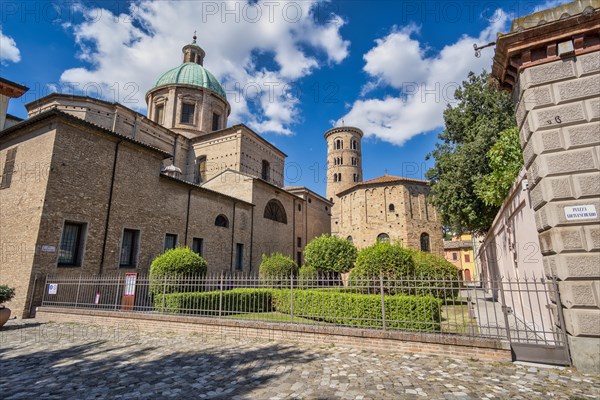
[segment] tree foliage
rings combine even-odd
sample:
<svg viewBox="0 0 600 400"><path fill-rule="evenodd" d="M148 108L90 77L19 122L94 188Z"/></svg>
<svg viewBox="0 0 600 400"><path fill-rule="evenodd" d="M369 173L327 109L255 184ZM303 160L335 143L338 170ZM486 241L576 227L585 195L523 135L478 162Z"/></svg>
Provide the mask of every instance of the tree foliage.
<svg viewBox="0 0 600 400"><path fill-rule="evenodd" d="M281 253L274 253L268 256L264 254L262 256L262 260L259 269L260 278L273 279L279 278L282 279L288 278L292 275L296 275L298 271L298 266L292 258Z"/></svg>
<svg viewBox="0 0 600 400"><path fill-rule="evenodd" d="M501 206L504 201L520 170L523 165L523 158L518 129L514 127L501 132L500 136L496 142L488 152L487 157L492 172L482 177L475 185L475 190L477 195L486 205L493 206Z"/></svg>
<svg viewBox="0 0 600 400"><path fill-rule="evenodd" d="M485 232L489 227L498 210L497 206L489 206L477 194L475 188L478 181L493 172L487 158L487 154L498 139L500 133L515 126L514 109L509 92L500 91L490 82L486 71L478 75L471 72L455 93L455 105L450 104L444 112L445 130L439 134L439 141L431 155L435 158L435 166L426 173L431 183L431 201L440 213L443 223L456 233L465 232Z"/></svg>
<svg viewBox="0 0 600 400"><path fill-rule="evenodd" d="M356 259L357 253L356 248L351 241L334 236L325 234L311 240L307 245L304 252L305 258L305 264L314 267L320 273L343 273L349 271L352 267Z"/></svg>
<svg viewBox="0 0 600 400"><path fill-rule="evenodd" d="M182 291L188 291L191 286L186 288L184 284L179 285L176 278L188 275L204 275L207 271L207 264L206 260L187 247L178 247L173 249L168 250L154 259L150 268L150 292L155 294L164 292L168 293Z"/></svg>

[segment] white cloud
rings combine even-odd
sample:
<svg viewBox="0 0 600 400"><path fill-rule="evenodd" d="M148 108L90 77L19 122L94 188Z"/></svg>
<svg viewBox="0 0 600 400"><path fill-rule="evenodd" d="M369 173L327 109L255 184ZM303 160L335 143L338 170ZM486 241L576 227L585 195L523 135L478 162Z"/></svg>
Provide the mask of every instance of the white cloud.
<svg viewBox="0 0 600 400"><path fill-rule="evenodd" d="M364 130L366 136L374 136L391 143L399 145L416 135L443 127L443 112L449 102L454 101L454 91L466 78L469 71L479 72L490 69L492 62L493 48L484 49L480 58L474 56L473 43L483 44L494 41L497 32L506 31L510 16L498 10L488 25L476 38L465 35L461 37L454 43L447 45L436 54L428 55L426 48L414 36L419 32L413 25L400 29L394 28L390 34L376 41L376 46L366 53L364 70L373 80L363 87L363 94L376 86L386 85L396 90L398 94L382 98L370 98L356 100L346 115L339 119L336 124L354 125Z"/></svg>
<svg viewBox="0 0 600 400"><path fill-rule="evenodd" d="M334 15L329 22L318 23L310 13L318 0L298 2L259 2L255 4L244 1L214 2L139 0L131 6L130 15L112 15L108 10L84 9L85 22L71 27L81 50L79 57L91 65L67 70L61 76L62 82L76 82L80 85L99 84L106 99L119 101L132 108L143 109L145 105L144 95L162 72L181 64L181 47L191 41L192 32L198 29L198 44L206 50L205 66L223 83L232 107L231 123L244 122L256 129L286 134L291 133L290 126L296 122L299 114L297 101L284 91L285 86L310 74L323 63L340 63L348 54L349 42L342 38L338 31L345 21ZM256 54L272 56L273 65L257 65ZM139 88L133 95L125 85L131 81ZM257 86L261 92L253 100L243 96L248 93L256 94Z"/></svg>
<svg viewBox="0 0 600 400"><path fill-rule="evenodd" d="M15 41L12 37L4 35L0 27L0 63L4 64L8 62L18 63L21 59L20 52L17 46Z"/></svg>

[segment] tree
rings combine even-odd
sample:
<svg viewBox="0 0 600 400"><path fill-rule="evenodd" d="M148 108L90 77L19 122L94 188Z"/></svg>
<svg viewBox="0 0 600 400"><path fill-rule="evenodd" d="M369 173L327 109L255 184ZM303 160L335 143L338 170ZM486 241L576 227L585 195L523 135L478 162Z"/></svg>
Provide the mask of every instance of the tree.
<svg viewBox="0 0 600 400"><path fill-rule="evenodd" d="M456 105L449 105L444 112L445 130L439 134L436 148L428 157L432 155L435 159L434 167L425 174L431 183L431 195L430 200L440 213L443 224L456 233L467 232L483 233L489 228L498 210L497 206L489 206L476 194L475 187L478 181L492 172L486 154L496 142L501 132L516 125L513 105L509 93L500 90L489 81L487 72L482 72L479 76L470 71L467 79L455 93Z"/></svg>
<svg viewBox="0 0 600 400"><path fill-rule="evenodd" d="M475 191L477 195L486 205L493 206L501 206L505 199L519 172L523 165L523 159L518 130L515 126L500 133L500 137L488 152L487 157L492 172L482 177L475 185Z"/></svg>
<svg viewBox="0 0 600 400"><path fill-rule="evenodd" d="M325 234L311 240L307 245L304 252L305 258L305 264L314 267L320 273L345 273L351 269L356 259L357 253L356 248L351 241L334 236Z"/></svg>
<svg viewBox="0 0 600 400"><path fill-rule="evenodd" d="M281 253L275 253L268 256L263 253L261 263L259 269L259 274L261 278L274 280L275 279L289 279L290 275L295 275L298 271L298 266L292 258Z"/></svg>
<svg viewBox="0 0 600 400"><path fill-rule="evenodd" d="M150 292L154 294L162 293L183 292L191 290L193 286L178 282L178 279L188 275L196 276L205 275L207 271L207 261L188 247L178 247L168 250L154 259L150 267Z"/></svg>

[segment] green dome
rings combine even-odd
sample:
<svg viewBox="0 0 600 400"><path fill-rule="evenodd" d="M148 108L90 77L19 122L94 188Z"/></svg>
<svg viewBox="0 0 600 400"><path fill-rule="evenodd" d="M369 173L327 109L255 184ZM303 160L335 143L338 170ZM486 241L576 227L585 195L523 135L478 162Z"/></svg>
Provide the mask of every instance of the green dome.
<svg viewBox="0 0 600 400"><path fill-rule="evenodd" d="M204 68L203 66L196 63L189 62L181 64L181 65L166 72L159 78L154 86L155 87L174 84L186 84L206 88L211 90L226 99L226 95L224 90L214 75Z"/></svg>

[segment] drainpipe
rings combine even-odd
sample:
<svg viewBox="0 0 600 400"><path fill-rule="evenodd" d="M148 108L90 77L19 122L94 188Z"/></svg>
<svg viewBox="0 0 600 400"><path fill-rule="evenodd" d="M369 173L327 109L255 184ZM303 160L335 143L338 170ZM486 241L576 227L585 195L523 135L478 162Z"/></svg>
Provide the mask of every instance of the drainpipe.
<svg viewBox="0 0 600 400"><path fill-rule="evenodd" d="M230 273L233 273L233 266L234 248L235 228L235 223L236 203L234 200L233 205L233 212L231 228L232 233L231 236L231 251L230 262L231 260L230 267Z"/></svg>
<svg viewBox="0 0 600 400"><path fill-rule="evenodd" d="M187 208L186 217L185 232L184 241L184 245L188 247L188 239L189 221L190 209L191 197L191 193L193 189L190 189L188 192Z"/></svg>
<svg viewBox="0 0 600 400"><path fill-rule="evenodd" d="M177 147L178 141L178 136L176 136L174 141L173 148L173 159L172 163L175 167L176 165Z"/></svg>
<svg viewBox="0 0 600 400"><path fill-rule="evenodd" d="M251 211L251 221L250 240L250 257L249 270L249 274L252 270L253 256L253 240L254 220L254 206L252 206Z"/></svg>
<svg viewBox="0 0 600 400"><path fill-rule="evenodd" d="M296 258L295 256L297 251L295 242L296 240L296 232L295 228L296 216L295 218L296 212L296 200L297 199L293 198L293 206L291 215L292 217L292 229L293 231L291 255L292 259Z"/></svg>
<svg viewBox="0 0 600 400"><path fill-rule="evenodd" d="M32 311L34 300L35 292L37 284L38 278L38 274L36 271L34 278L34 280L30 298L30 305L28 314L28 318L32 318Z"/></svg>
<svg viewBox="0 0 600 400"><path fill-rule="evenodd" d="M108 231L111 211L115 180L117 163L118 159L118 152L122 141L120 141L116 144L114 157L113 162L111 182L108 203L107 212L105 221L104 234L102 249L101 258L100 262L99 275L102 275L104 267L106 248L108 235Z"/></svg>

